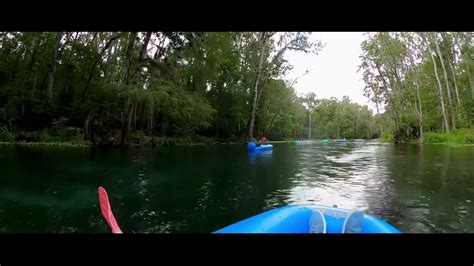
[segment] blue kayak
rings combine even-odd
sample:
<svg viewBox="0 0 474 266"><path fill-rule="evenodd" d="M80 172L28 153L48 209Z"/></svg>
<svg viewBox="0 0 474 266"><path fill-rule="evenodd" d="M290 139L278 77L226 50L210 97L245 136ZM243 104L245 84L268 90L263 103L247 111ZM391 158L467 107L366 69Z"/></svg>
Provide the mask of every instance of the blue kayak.
<svg viewBox="0 0 474 266"><path fill-rule="evenodd" d="M301 233L299 234L309 233L310 227L310 219L314 211L318 210L322 212L327 224L327 233L342 233L345 218L353 211L342 209L323 206L314 206L294 205L292 206L286 206L270 210L233 224L214 232L215 233ZM386 222L374 216L364 213L363 218L361 233L400 233L400 231Z"/></svg>
<svg viewBox="0 0 474 266"><path fill-rule="evenodd" d="M247 148L249 152L265 151L269 151L273 149L273 145L267 144L269 145L263 145L257 146L254 142L250 142L247 144Z"/></svg>

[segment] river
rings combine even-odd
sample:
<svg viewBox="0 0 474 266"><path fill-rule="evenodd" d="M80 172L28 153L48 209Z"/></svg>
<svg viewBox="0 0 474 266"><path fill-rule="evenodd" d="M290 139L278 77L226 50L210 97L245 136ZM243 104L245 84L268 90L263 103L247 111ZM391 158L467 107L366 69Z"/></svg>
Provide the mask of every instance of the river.
<svg viewBox="0 0 474 266"><path fill-rule="evenodd" d="M317 142L304 142L299 145L292 143L276 143L271 153L249 155L244 145L212 145L180 146L160 149L134 148L127 150L104 150L83 148L24 147L0 146L0 233L110 233L109 229L100 212L97 193L97 186L105 187L118 222L124 232L137 233L209 233L262 211L288 204L318 204L362 210L386 220L405 233L474 233L474 147L456 147L444 145L385 144L335 144L323 145Z"/></svg>

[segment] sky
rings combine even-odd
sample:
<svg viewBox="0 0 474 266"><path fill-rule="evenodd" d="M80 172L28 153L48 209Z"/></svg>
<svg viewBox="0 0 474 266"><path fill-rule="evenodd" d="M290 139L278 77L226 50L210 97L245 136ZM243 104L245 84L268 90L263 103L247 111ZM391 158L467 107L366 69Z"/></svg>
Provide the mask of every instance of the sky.
<svg viewBox="0 0 474 266"><path fill-rule="evenodd" d="M286 53L285 57L294 67L285 78L291 80L305 73L306 69L311 69L308 74L298 79L294 86L298 94L302 94L308 92L314 92L319 99L324 98L337 97L340 101L344 95L348 95L352 101L363 105L367 105L374 111L376 106L372 103L369 103L367 98L363 96L364 83L362 79L362 73L357 72L360 61L359 56L361 53L360 43L364 40L364 32L313 32L310 36L311 41L320 41L326 46L317 54L306 54L302 52L296 52L290 51Z"/></svg>

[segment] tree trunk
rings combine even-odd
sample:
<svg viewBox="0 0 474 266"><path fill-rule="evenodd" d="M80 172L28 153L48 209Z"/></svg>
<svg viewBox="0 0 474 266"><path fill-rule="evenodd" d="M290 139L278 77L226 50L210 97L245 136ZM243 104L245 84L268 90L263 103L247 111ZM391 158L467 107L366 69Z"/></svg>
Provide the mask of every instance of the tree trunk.
<svg viewBox="0 0 474 266"><path fill-rule="evenodd" d="M149 116L149 131L152 135L153 133L153 118L154 110L153 106L154 106L153 100L150 105Z"/></svg>
<svg viewBox="0 0 474 266"><path fill-rule="evenodd" d="M419 143L422 143L420 144L424 143L424 135L423 131L424 132L422 120L419 120Z"/></svg>
<svg viewBox="0 0 474 266"><path fill-rule="evenodd" d="M48 95L50 102L52 99L53 94L54 76L55 74L57 61L58 53L60 47L60 43L63 33L61 32L57 32L56 34L56 38L53 49L53 54L52 58L48 72L48 84L47 89Z"/></svg>
<svg viewBox="0 0 474 266"><path fill-rule="evenodd" d="M273 125L274 121L279 114L280 113L280 109L279 108L278 112L275 113L266 127L264 128L263 135L267 135L269 130L270 130Z"/></svg>
<svg viewBox="0 0 474 266"><path fill-rule="evenodd" d="M466 65L466 71L471 89L471 107L469 111L470 111L470 127L474 129L474 85L473 80L471 76L470 69L468 63L470 62L466 62L465 67Z"/></svg>
<svg viewBox="0 0 474 266"><path fill-rule="evenodd" d="M460 101L458 89L456 77L453 66L450 59L449 61L448 59L448 65L451 71L453 86L454 86L457 103L456 106L456 110L458 118L458 121L461 121L461 112L462 114L461 110L462 106Z"/></svg>
<svg viewBox="0 0 474 266"><path fill-rule="evenodd" d="M397 90L396 82L394 81L393 76L396 75L392 73L392 75L389 74L385 76L387 76L389 87L393 89L391 93L390 98L392 102L392 106L395 119L396 128L395 135L395 139L398 139L404 136L403 132L401 115L403 103L403 97L401 97L400 93L400 89ZM399 100L400 105L398 107L396 104L396 100Z"/></svg>
<svg viewBox="0 0 474 266"><path fill-rule="evenodd" d="M442 68L446 86L446 89L448 94L448 98L451 116L452 124L452 128L455 129L456 129L455 122L455 117L454 113L455 113L453 106L449 84L448 80L447 73L444 62L443 57L440 50L437 39L436 32L434 35L434 39L436 50L440 59L440 61Z"/></svg>
<svg viewBox="0 0 474 266"><path fill-rule="evenodd" d="M383 83L383 88L387 97L389 101L389 112L392 118L392 119L395 123L396 130L395 135L398 135L399 127L400 129L397 111L395 109L395 104L388 90L389 85L388 85L383 73L378 63L376 63L376 68L380 76Z"/></svg>
<svg viewBox="0 0 474 266"><path fill-rule="evenodd" d="M419 83L417 79L416 82L416 87L415 85L416 93L415 106L415 110L417 114L419 126L419 143L424 143L423 124L423 114L422 109L421 100L419 92ZM418 104L416 103L417 101L418 103Z"/></svg>
<svg viewBox="0 0 474 266"><path fill-rule="evenodd" d="M144 59L146 55L147 49L152 33L153 32L147 32L147 33L144 40L140 54L140 60L143 61L143 59Z"/></svg>
<svg viewBox="0 0 474 266"><path fill-rule="evenodd" d="M357 111L356 116L355 123L354 138L357 139L358 137L358 124L359 114Z"/></svg>
<svg viewBox="0 0 474 266"><path fill-rule="evenodd" d="M131 105L131 108L128 119L128 129L127 127L128 132L127 133L131 131L132 127L131 128L132 122L132 114L136 112L136 110L135 106Z"/></svg>
<svg viewBox="0 0 474 266"><path fill-rule="evenodd" d="M140 52L137 69L136 70L136 80L139 81L141 77L141 73L142 69L144 66L146 55L147 49L152 33L153 32L147 32Z"/></svg>
<svg viewBox="0 0 474 266"><path fill-rule="evenodd" d="M379 113L378 98L377 94L374 91L375 102L377 115L381 114ZM383 135L383 129L381 125L379 125L380 135L380 136Z"/></svg>
<svg viewBox="0 0 474 266"><path fill-rule="evenodd" d="M36 70L34 76L33 82L32 93L33 96L35 89L36 91L37 78L37 74L38 74Z"/></svg>
<svg viewBox="0 0 474 266"><path fill-rule="evenodd" d="M375 96L376 98L376 103L375 101L376 106L376 110L378 116L379 114L379 109L377 96Z"/></svg>
<svg viewBox="0 0 474 266"><path fill-rule="evenodd" d="M449 133L449 125L448 120L445 109L443 96L442 87L438 74L437 69L437 65L434 57L433 52L428 43L428 47L431 58L433 62L434 68L434 73L437 81L439 92L441 105L442 109L442 113L443 117L444 125L445 132Z"/></svg>
<svg viewBox="0 0 474 266"><path fill-rule="evenodd" d="M252 139L253 137L253 132L255 120L255 115L257 107L257 103L258 91L261 70L264 58L265 40L265 32L262 32L260 38L261 46L259 63L256 75L256 79L254 89L254 94L252 106L252 110L250 115L249 130L249 138Z"/></svg>
<svg viewBox="0 0 474 266"><path fill-rule="evenodd" d="M79 109L82 104L85 98L86 93L90 86L93 76L95 70L98 64L99 65L102 61L102 57L107 50L112 44L114 41L120 37L120 35L115 35L108 41L99 54L98 59L93 63L89 72L89 74L87 82L81 95L80 103L79 104Z"/></svg>
<svg viewBox="0 0 474 266"><path fill-rule="evenodd" d="M238 122L238 129L239 135L241 132L241 126L240 121L241 123L240 118L240 114L238 114L238 120L237 118Z"/></svg>
<svg viewBox="0 0 474 266"><path fill-rule="evenodd" d="M312 112L309 112L309 121L308 136L308 140L312 139L311 138L312 121Z"/></svg>
<svg viewBox="0 0 474 266"><path fill-rule="evenodd" d="M420 143L424 143L423 122L423 114L421 101L420 92L420 86L418 78L419 78L419 73L414 62L413 57L410 53L409 55L410 65L411 70L415 72L416 76L414 77L415 81L415 91L416 95L415 102L415 110L417 115L419 127L419 138L418 142Z"/></svg>
<svg viewBox="0 0 474 266"><path fill-rule="evenodd" d="M133 109L134 111L133 105L129 104L128 106L130 106L130 110L128 113L127 123L122 123L121 136L121 146L124 147L128 145L128 137L130 129L132 117Z"/></svg>
<svg viewBox="0 0 474 266"><path fill-rule="evenodd" d="M453 66L451 62L452 61L448 61L449 67L451 71L452 79L453 77L453 82L455 90L456 98L458 106L461 106L461 102L460 101L458 89L456 79L456 77Z"/></svg>
<svg viewBox="0 0 474 266"><path fill-rule="evenodd" d="M126 85L128 85L130 80L130 69L132 62L132 54L135 41L137 33L135 32L130 34L129 40L127 48L125 57L127 61L126 62L125 73L123 83Z"/></svg>
<svg viewBox="0 0 474 266"><path fill-rule="evenodd" d="M455 91L456 98L458 107L462 107L461 105L458 88L456 80L455 69L452 64L455 64L455 56L454 56L456 52L455 50L456 46L459 47L459 41L455 34L453 37L453 46L449 47L449 51L448 66L450 68L452 76L453 84ZM459 108L457 109L458 115L460 115L460 111ZM446 36L446 33L442 33L443 36Z"/></svg>
<svg viewBox="0 0 474 266"><path fill-rule="evenodd" d="M137 117L138 103L135 103L134 111L134 115L133 122L134 120L133 125L134 123L133 129L135 130L137 129L136 125L137 121Z"/></svg>
<svg viewBox="0 0 474 266"><path fill-rule="evenodd" d="M87 144L91 144L91 138L90 121L90 115L89 113L85 121L84 126L84 142Z"/></svg>
<svg viewBox="0 0 474 266"><path fill-rule="evenodd" d="M126 113L128 113L127 120L124 120L122 114L121 141L121 146L126 146L128 143L128 136L131 123L132 114L134 109L132 104L130 103L130 99L127 99L126 108ZM130 70L132 62L132 54L136 36L136 32L130 34L129 40L126 52L125 58L126 60L125 73L123 81L123 84L128 85L130 81Z"/></svg>
<svg viewBox="0 0 474 266"><path fill-rule="evenodd" d="M157 115L157 131L159 135L163 135L164 131L163 123L164 121L162 105L161 105Z"/></svg>
<svg viewBox="0 0 474 266"><path fill-rule="evenodd" d="M97 42L98 32L94 32L93 34L92 32L92 41L91 42L92 44L96 44Z"/></svg>
<svg viewBox="0 0 474 266"><path fill-rule="evenodd" d="M34 39L32 45L34 46L31 57L30 61L27 68L27 77L29 77L24 80L24 85L32 75L34 63L36 62L36 55L39 47L40 41L41 40L38 40ZM33 91L34 91L36 84L36 79L37 69L35 72L33 83Z"/></svg>
<svg viewBox="0 0 474 266"><path fill-rule="evenodd" d="M260 120L259 122L258 115L256 115L255 122L255 130L256 136L254 136L258 139L260 135L259 124Z"/></svg>

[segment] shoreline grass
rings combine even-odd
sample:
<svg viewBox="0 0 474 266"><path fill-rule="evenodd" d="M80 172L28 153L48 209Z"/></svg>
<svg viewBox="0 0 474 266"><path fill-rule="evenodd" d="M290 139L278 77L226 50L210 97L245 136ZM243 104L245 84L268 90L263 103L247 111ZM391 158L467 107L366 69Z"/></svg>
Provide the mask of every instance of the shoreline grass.
<svg viewBox="0 0 474 266"><path fill-rule="evenodd" d="M201 138L203 139L183 138L178 138L165 137L161 138L157 138L154 144L150 142L139 141L138 143L130 143L129 148L146 147L150 146L156 148L178 146L190 146L213 145L244 145L246 141L236 141L235 139L227 141L221 139ZM474 146L474 131L462 129L449 133L442 133L426 132L424 144L435 145L446 145L459 147L468 146L466 147ZM34 142L28 142L22 141L18 142L12 141L0 141L0 146L41 147L53 147L88 148L94 148L95 146L75 141L50 141L46 142L42 141ZM292 143L300 140L275 140L262 142L262 144ZM393 143L393 139L387 135L386 135L379 139L379 143ZM402 143L411 144L418 144L416 139L411 139ZM122 148L118 146L109 146L112 148Z"/></svg>

